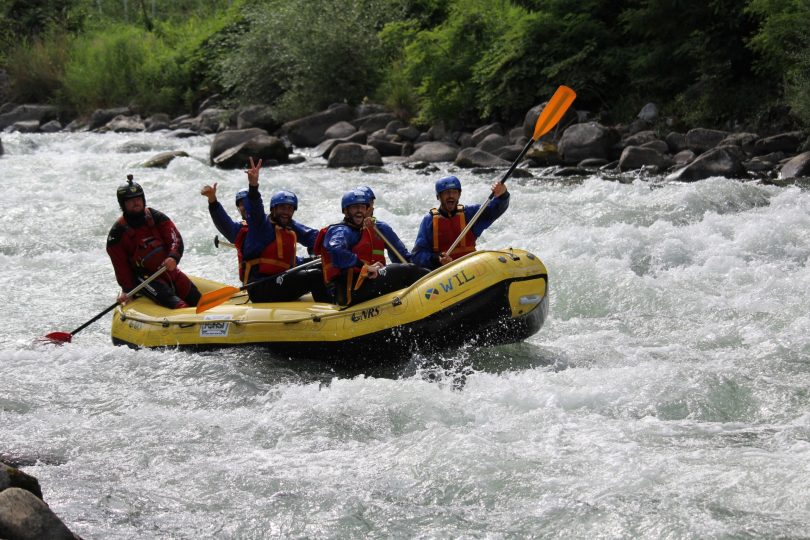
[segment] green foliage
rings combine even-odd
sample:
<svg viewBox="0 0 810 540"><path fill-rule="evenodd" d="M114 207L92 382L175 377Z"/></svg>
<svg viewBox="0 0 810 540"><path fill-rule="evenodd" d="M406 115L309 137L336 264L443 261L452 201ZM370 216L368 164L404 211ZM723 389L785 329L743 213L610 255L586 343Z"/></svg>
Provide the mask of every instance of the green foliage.
<svg viewBox="0 0 810 540"><path fill-rule="evenodd" d="M46 36L33 38L11 48L7 54L7 68L11 83L9 99L14 102L35 103L42 103L52 101L61 87L64 70L71 38L64 32L54 32Z"/></svg>
<svg viewBox="0 0 810 540"><path fill-rule="evenodd" d="M87 35L75 40L71 52L71 58L66 67L64 86L64 98L77 110L86 112L98 107L107 107L131 104L141 109L144 114L153 111L175 111L181 108L183 93L187 75L177 60L177 52L153 34L132 26L119 25L106 32Z"/></svg>
<svg viewBox="0 0 810 540"><path fill-rule="evenodd" d="M250 25L237 47L220 60L221 84L231 95L245 101L275 103L280 119L306 114L335 102L358 102L377 86L381 78L380 58L382 47L376 32L395 14L396 3L367 0L352 0L338 3L331 0L290 0L258 6L245 15Z"/></svg>

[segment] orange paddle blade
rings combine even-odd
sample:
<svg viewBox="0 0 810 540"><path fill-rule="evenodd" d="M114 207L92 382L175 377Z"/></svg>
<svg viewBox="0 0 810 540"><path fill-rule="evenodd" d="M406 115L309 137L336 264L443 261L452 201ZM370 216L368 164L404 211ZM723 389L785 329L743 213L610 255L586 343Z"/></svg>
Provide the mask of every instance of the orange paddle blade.
<svg viewBox="0 0 810 540"><path fill-rule="evenodd" d="M561 119L576 97L576 93L570 88L566 86L560 86L549 101L542 111L537 121L532 139L536 140L552 129Z"/></svg>
<svg viewBox="0 0 810 540"><path fill-rule="evenodd" d="M219 289L203 294L197 304L196 309L196 313L198 314L220 305L228 300L236 294L240 292L240 289L232 286L226 286Z"/></svg>

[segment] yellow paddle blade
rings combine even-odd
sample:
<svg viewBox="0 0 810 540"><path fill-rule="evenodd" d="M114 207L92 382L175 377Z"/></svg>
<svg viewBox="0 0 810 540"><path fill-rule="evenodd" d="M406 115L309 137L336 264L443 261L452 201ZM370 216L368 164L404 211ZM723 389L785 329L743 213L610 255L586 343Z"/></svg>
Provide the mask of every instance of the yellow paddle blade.
<svg viewBox="0 0 810 540"><path fill-rule="evenodd" d="M198 314L220 305L230 299L231 297L240 292L240 289L232 286L226 286L219 289L203 294L197 304L196 309L196 313Z"/></svg>
<svg viewBox="0 0 810 540"><path fill-rule="evenodd" d="M570 88L566 86L560 86L549 101L542 111L537 121L532 139L536 140L552 129L560 120L576 97L576 93Z"/></svg>

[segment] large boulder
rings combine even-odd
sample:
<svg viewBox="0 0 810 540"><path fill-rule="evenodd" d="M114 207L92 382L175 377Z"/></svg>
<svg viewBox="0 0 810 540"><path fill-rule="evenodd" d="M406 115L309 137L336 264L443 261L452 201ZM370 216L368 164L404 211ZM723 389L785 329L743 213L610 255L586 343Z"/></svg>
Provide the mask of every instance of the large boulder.
<svg viewBox="0 0 810 540"><path fill-rule="evenodd" d="M664 139L669 149L669 153L676 154L684 150L688 150L688 145L686 143L686 135L678 132L671 132L666 135L665 139Z"/></svg>
<svg viewBox="0 0 810 540"><path fill-rule="evenodd" d="M686 143L688 148L692 150L698 155L710 149L715 147L730 134L724 131L702 128L695 128L690 130L686 134Z"/></svg>
<svg viewBox="0 0 810 540"><path fill-rule="evenodd" d="M459 152L458 147L445 142L438 142L432 142L422 143L409 158L409 161L419 161L431 163L434 162L451 162L455 160Z"/></svg>
<svg viewBox="0 0 810 540"><path fill-rule="evenodd" d="M182 150L176 150L174 151L168 151L157 154L142 164L141 166L145 168L164 168L168 167L169 163L177 157L189 157L188 153Z"/></svg>
<svg viewBox="0 0 810 540"><path fill-rule="evenodd" d="M103 130L120 133L131 132L139 132L145 130L145 126L139 115L131 116L119 115L114 118L103 127Z"/></svg>
<svg viewBox="0 0 810 540"><path fill-rule="evenodd" d="M524 117L523 126L523 133L529 139L533 137L534 130L538 119L547 102L534 106L528 111ZM564 130L573 124L578 122L579 118L577 113L571 106L565 113L555 128L541 138L543 140L552 139L556 130Z"/></svg>
<svg viewBox="0 0 810 540"><path fill-rule="evenodd" d="M391 141L384 138L369 138L367 144L377 149L381 156L402 156L404 147L403 143Z"/></svg>
<svg viewBox="0 0 810 540"><path fill-rule="evenodd" d="M501 134L495 133L491 133L479 141L475 146L479 149L489 153L494 154L499 149L509 145L509 142L507 138Z"/></svg>
<svg viewBox="0 0 810 540"><path fill-rule="evenodd" d="M397 120L396 115L388 112L380 112L361 117L354 120L353 123L358 129L371 133L378 130L383 129L391 122Z"/></svg>
<svg viewBox="0 0 810 540"><path fill-rule="evenodd" d="M0 492L0 538L15 540L74 540L78 539L40 498L28 491L17 487L11 487Z"/></svg>
<svg viewBox="0 0 810 540"><path fill-rule="evenodd" d="M477 128L472 134L472 145L477 146L487 137L492 134L504 136L504 130L501 124L496 122Z"/></svg>
<svg viewBox="0 0 810 540"><path fill-rule="evenodd" d="M475 147L470 147L460 150L454 162L455 165L464 168L487 167L508 167L511 163L497 156Z"/></svg>
<svg viewBox="0 0 810 540"><path fill-rule="evenodd" d="M747 178L748 174L742 163L746 156L738 146L727 145L712 149L700 155L691 163L667 176L667 180L689 182L719 176L730 178Z"/></svg>
<svg viewBox="0 0 810 540"><path fill-rule="evenodd" d="M236 125L237 129L246 129L254 127L263 129L270 133L279 128L281 124L276 119L271 108L266 105L257 104L243 107L237 110L236 121Z"/></svg>
<svg viewBox="0 0 810 540"><path fill-rule="evenodd" d="M625 146L640 146L644 144L652 141L659 140L655 132L651 130L644 130L633 134L627 137L623 142Z"/></svg>
<svg viewBox="0 0 810 540"><path fill-rule="evenodd" d="M794 157L789 161L783 165L780 171L780 178L806 177L810 177L810 150Z"/></svg>
<svg viewBox="0 0 810 540"><path fill-rule="evenodd" d="M277 137L264 134L254 137L240 144L225 151L213 158L213 164L218 167L228 169L244 168L249 166L250 158L255 160L260 159L267 165L278 163L287 163L289 156L289 150L282 140Z"/></svg>
<svg viewBox="0 0 810 540"><path fill-rule="evenodd" d="M367 140L367 133L364 131L357 131L348 137L342 138L328 139L320 143L311 153L312 156L329 158L328 157L331 151L337 144L348 142L362 144L366 144Z"/></svg>
<svg viewBox="0 0 810 540"><path fill-rule="evenodd" d="M26 121L35 121L39 124L58 118L59 114L59 110L57 107L48 105L20 105L7 112L0 115L0 131L16 123Z"/></svg>
<svg viewBox="0 0 810 540"><path fill-rule="evenodd" d="M379 152L372 146L353 143L342 143L335 146L329 155L327 163L328 167L353 167L369 165L378 166L382 166L383 162Z"/></svg>
<svg viewBox="0 0 810 540"><path fill-rule="evenodd" d="M800 145L805 139L804 134L800 131L783 133L757 140L754 144L753 153L757 156L779 151L791 154L795 153Z"/></svg>
<svg viewBox="0 0 810 540"><path fill-rule="evenodd" d="M42 493L38 480L34 477L16 468L0 462L0 492L6 489L14 487L24 489L41 499Z"/></svg>
<svg viewBox="0 0 810 540"><path fill-rule="evenodd" d="M659 171L664 169L671 165L671 161L656 149L640 146L627 146L623 150L619 160L619 170L624 171L639 169L646 166L653 166Z"/></svg>
<svg viewBox="0 0 810 540"><path fill-rule="evenodd" d="M313 147L317 145L325 139L325 133L328 128L334 124L341 121L351 121L353 118L353 108L346 104L338 104L328 109L299 119L286 122L282 126L281 130L290 140L295 145L301 147Z"/></svg>
<svg viewBox="0 0 810 540"><path fill-rule="evenodd" d="M92 113L88 127L89 130L97 129L104 126L114 118L122 115L126 116L131 114L129 107L117 107L119 108L103 109L97 109Z"/></svg>
<svg viewBox="0 0 810 540"><path fill-rule="evenodd" d="M325 137L328 139L340 139L348 137L357 132L359 130L354 125L346 121L340 121L329 127L325 132Z"/></svg>
<svg viewBox="0 0 810 540"><path fill-rule="evenodd" d="M732 145L740 146L747 154L752 154L754 151L755 142L761 138L755 133L743 132L735 132L737 133L732 133L723 139L717 146Z"/></svg>
<svg viewBox="0 0 810 540"><path fill-rule="evenodd" d="M588 122L570 126L565 130L558 146L559 153L565 163L574 164L588 158L598 158L610 160L613 146L618 142L619 136L615 129L604 126L595 122Z"/></svg>
<svg viewBox="0 0 810 540"><path fill-rule="evenodd" d="M229 130L218 133L212 142L209 154L209 158L213 164L214 157L218 156L230 148L234 147L248 141L253 138L264 135L269 135L265 130L258 128L249 128L242 130Z"/></svg>

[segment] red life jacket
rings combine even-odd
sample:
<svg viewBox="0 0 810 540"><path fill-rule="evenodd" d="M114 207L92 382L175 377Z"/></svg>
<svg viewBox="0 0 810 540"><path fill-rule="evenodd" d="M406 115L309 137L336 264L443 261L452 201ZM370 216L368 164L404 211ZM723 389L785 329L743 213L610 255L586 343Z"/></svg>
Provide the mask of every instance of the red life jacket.
<svg viewBox="0 0 810 540"><path fill-rule="evenodd" d="M168 253L150 210L145 208L145 227L132 228L122 215L118 220L118 224L123 228L122 238L128 243L135 246L134 251L128 256L131 266L144 269L149 274L156 272L168 255Z"/></svg>
<svg viewBox="0 0 810 540"><path fill-rule="evenodd" d="M382 239L374 231L364 227L361 232L361 236L359 240L350 250L365 264L372 264L379 262L384 265L386 264L384 253L385 245ZM334 225L330 225L321 229L317 236L313 250L314 254L320 256L322 264L324 281L328 283L335 279L341 273L340 269L332 265L331 258L328 252L323 245L326 231Z"/></svg>
<svg viewBox="0 0 810 540"><path fill-rule="evenodd" d="M237 250L238 264L238 268L240 281L244 284L246 283L245 264L243 257L243 253L242 249L244 244L248 228L245 224L238 232L234 242Z"/></svg>
<svg viewBox="0 0 810 540"><path fill-rule="evenodd" d="M435 208L431 209L433 232L433 251L436 253L445 253L456 239L467 224L463 205L458 205L455 214L449 218L444 216ZM476 237L470 229L454 249L451 255L454 259L475 251L476 249L475 245Z"/></svg>
<svg viewBox="0 0 810 540"><path fill-rule="evenodd" d="M297 237L293 230L275 225L275 240L267 245L262 252L259 258L250 260L245 262L244 279L249 279L252 267L258 265L260 274L269 275L274 275L289 269L295 265L295 261Z"/></svg>

